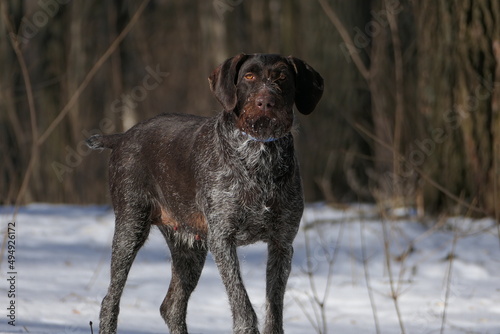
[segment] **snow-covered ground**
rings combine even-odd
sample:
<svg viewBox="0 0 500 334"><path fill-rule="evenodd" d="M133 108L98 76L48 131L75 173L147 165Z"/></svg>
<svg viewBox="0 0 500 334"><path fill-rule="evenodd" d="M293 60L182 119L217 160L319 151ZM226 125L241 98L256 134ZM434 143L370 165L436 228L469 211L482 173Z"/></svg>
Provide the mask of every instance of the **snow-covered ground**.
<svg viewBox="0 0 500 334"><path fill-rule="evenodd" d="M412 219L383 220L372 206L355 205L339 210L320 204L307 206L300 232L296 239L293 271L290 278L285 303L285 331L289 334L318 333L315 327L323 328L324 321L328 333L401 333L403 327L406 333L439 333L444 321L444 333L500 333L500 242L496 222L486 219L450 218L427 226ZM49 334L90 333L89 321L93 321L96 334L100 302L106 291L109 278L110 248L115 217L109 207L95 206L61 206L34 204L22 208L15 221L15 231L11 229L8 240L15 240L15 262L8 263L8 249L4 252L0 272L0 333L45 333ZM133 266L122 301L118 333L169 333L157 310L167 290L170 274L170 260L168 250L158 230L154 229L147 244L140 252ZM231 320L226 295L213 260L209 254L200 282L190 301L188 319L189 333L231 333ZM239 249L246 288L262 322L264 309L266 247L263 243ZM10 208L4 207L0 209L0 218L2 237L11 219ZM8 324L11 300L15 302L15 327Z"/></svg>

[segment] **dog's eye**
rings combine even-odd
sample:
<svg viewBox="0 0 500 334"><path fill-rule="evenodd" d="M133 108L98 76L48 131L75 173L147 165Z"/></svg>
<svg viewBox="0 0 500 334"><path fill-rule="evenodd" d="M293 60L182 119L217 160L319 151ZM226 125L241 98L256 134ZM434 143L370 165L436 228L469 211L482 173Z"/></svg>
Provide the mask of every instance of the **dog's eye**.
<svg viewBox="0 0 500 334"><path fill-rule="evenodd" d="M286 74L282 73L281 72L278 78L278 80L282 81L286 79L287 78Z"/></svg>
<svg viewBox="0 0 500 334"><path fill-rule="evenodd" d="M247 72L244 76L245 79L248 80L253 80L255 79L255 75L254 74L249 72L248 74Z"/></svg>

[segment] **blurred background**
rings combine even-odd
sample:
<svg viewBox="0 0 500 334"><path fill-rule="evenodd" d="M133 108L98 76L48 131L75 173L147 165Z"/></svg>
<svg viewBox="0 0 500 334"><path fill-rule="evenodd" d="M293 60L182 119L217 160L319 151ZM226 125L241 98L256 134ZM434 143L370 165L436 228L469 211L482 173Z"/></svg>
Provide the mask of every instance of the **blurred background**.
<svg viewBox="0 0 500 334"><path fill-rule="evenodd" d="M298 130L296 144L301 165L307 202L326 200L337 204L356 201L374 201L388 207L414 207L421 213L441 211L500 217L500 2L487 0L348 0L214 0L196 1L174 0L87 0L0 0L0 204L39 202L70 203L109 203L107 184L107 152L91 152L83 142L90 134L120 132L163 111L211 116L222 110L208 88L207 77L215 67L227 58L239 53L277 53L296 56L306 61L325 78L325 90L322 101L310 116L297 115Z"/></svg>

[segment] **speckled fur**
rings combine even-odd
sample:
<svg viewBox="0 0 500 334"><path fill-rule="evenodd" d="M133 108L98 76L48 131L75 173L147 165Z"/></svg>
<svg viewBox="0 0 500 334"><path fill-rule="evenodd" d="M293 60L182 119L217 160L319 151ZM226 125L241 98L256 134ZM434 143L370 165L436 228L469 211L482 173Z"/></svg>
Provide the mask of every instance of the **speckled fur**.
<svg viewBox="0 0 500 334"><path fill-rule="evenodd" d="M212 253L228 295L233 321L233 333L259 333L257 318L243 284L236 247L264 240L268 246L266 301L266 316L263 333L283 333L283 300L293 253L292 243L298 229L303 210L303 199L298 164L294 152L292 130L294 102L300 112L307 114L313 110L321 96L323 85L321 76L299 59L274 55L242 55L229 59L218 67L210 77L210 87L225 109L216 117L206 118L189 115L163 114L138 124L125 133L106 136L93 136L87 141L91 148L112 148L110 160L110 190L116 217L115 231L112 248L111 281L108 292L102 303L100 318L100 334L116 333L120 299L131 266L138 251L146 240L152 225L158 226L169 246L172 258L172 275L168 293L159 309L172 334L187 334L186 315L188 300L199 279L208 250Z"/></svg>

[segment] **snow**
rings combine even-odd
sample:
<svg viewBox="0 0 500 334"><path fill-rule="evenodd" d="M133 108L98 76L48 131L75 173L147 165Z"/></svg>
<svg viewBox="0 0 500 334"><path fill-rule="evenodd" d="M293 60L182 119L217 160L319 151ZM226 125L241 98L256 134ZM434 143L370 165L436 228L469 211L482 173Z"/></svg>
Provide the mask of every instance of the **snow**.
<svg viewBox="0 0 500 334"><path fill-rule="evenodd" d="M411 216L402 215L393 220L380 216L374 206L358 204L336 209L321 203L308 205L296 240L293 267L285 300L285 332L291 334L317 333L316 328L326 328L327 333L378 333L401 333L401 326L410 334L439 333L444 322L444 333L500 333L500 242L497 223L491 219L476 220L463 217L452 217L422 224ZM113 211L107 206L80 206L33 204L21 208L15 220L15 283L16 327L8 324L9 265L5 251L0 270L0 327L0 333L30 333L65 334L90 333L89 320L94 323L94 333L98 332L98 315L101 301L106 292L109 279L110 248L114 225ZM159 307L167 291L170 275L170 259L168 249L159 231L154 228L147 244L140 252L131 271L121 305L118 333L169 333L159 314ZM188 325L191 333L231 333L231 318L226 294L210 254L198 286L191 298L188 310ZM266 245L262 243L238 249L247 290L262 323L264 318ZM0 207L1 232L5 232L12 219L12 207Z"/></svg>

